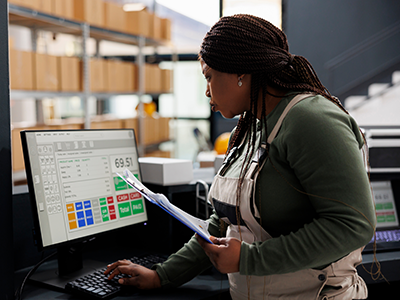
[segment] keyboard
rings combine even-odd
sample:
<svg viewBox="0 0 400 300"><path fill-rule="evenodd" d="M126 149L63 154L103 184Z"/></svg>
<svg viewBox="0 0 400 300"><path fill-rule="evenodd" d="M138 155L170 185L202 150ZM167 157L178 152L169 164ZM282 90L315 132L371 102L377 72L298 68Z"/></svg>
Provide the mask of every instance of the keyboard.
<svg viewBox="0 0 400 300"><path fill-rule="evenodd" d="M377 231L376 234L376 242L378 243L385 242L389 242L400 241L400 230L388 230L386 231Z"/></svg>
<svg viewBox="0 0 400 300"><path fill-rule="evenodd" d="M400 251L400 232L399 228L394 230L393 230L376 231L376 252ZM372 238L370 242L365 246L363 253L373 253L374 249L374 238Z"/></svg>
<svg viewBox="0 0 400 300"><path fill-rule="evenodd" d="M118 283L118 279L128 276L126 275L120 274L116 276L111 280L107 280L108 276L104 275L104 271L106 270L106 267L100 269L81 277L67 283L65 287L66 291L70 292L78 296L91 298L104 299L108 299L113 297L120 293L124 287ZM165 261L167 257L155 255L146 255L144 256L135 256L129 259L133 263L141 265L148 268L157 263L161 263Z"/></svg>

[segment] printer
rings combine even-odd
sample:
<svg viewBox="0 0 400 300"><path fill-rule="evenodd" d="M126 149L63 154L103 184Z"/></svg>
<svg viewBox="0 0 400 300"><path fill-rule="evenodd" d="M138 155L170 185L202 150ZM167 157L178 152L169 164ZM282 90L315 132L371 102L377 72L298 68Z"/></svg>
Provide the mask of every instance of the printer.
<svg viewBox="0 0 400 300"><path fill-rule="evenodd" d="M364 130L369 150L370 173L400 173L400 128L390 128L386 129L380 128L373 128Z"/></svg>

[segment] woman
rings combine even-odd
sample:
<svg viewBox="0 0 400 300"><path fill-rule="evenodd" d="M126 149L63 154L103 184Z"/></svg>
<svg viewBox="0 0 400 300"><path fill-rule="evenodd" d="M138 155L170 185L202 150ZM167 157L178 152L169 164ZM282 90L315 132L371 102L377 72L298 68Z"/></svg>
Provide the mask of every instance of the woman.
<svg viewBox="0 0 400 300"><path fill-rule="evenodd" d="M361 250L373 237L375 222L375 213L368 180L360 150L365 142L357 125L335 97L322 85L309 62L303 57L290 54L285 34L266 20L248 15L236 15L221 18L210 30L204 38L199 55L202 71L207 81L207 93L213 111L219 111L228 119L240 114L239 121L231 136L228 154L211 187L210 196L214 209L209 228L213 245L196 236L164 263L150 270L122 261L110 265L106 273L113 271L112 275L122 273L133 275L130 279L121 280L121 284L132 284L140 288L175 287L187 282L212 264L220 271L228 274L232 299L329 299L367 299L366 283L357 275L356 267L361 261Z"/></svg>

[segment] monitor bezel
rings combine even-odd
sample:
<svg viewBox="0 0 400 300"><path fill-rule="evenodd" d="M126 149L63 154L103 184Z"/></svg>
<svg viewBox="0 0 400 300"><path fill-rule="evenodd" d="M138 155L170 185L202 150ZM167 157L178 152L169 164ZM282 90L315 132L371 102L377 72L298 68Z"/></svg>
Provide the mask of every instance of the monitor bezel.
<svg viewBox="0 0 400 300"><path fill-rule="evenodd" d="M148 211L145 203L145 199L143 199L143 205L145 206L146 220L133 224L129 224L102 232L100 232L82 237L62 242L44 246L43 243L36 198L34 186L28 147L27 140L27 133L46 132L72 132L117 131L130 131L133 133L134 145L139 159L139 155L135 130L130 128L123 128L121 129L64 129L56 130L58 129L40 130L22 130L20 133L23 154L25 165L25 169L32 214L33 218L33 227L34 242L39 252L50 249L54 249L93 240L97 237L115 233L116 231L134 226L142 225L148 222ZM141 169L138 161L138 170L140 178L142 178Z"/></svg>

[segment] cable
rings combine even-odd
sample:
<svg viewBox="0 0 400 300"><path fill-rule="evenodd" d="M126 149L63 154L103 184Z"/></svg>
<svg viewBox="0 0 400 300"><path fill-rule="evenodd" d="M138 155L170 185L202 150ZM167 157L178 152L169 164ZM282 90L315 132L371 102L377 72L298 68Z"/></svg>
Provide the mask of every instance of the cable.
<svg viewBox="0 0 400 300"><path fill-rule="evenodd" d="M20 287L15 292L14 299L16 300L20 300L22 295L22 292L26 282L30 277L43 263L57 254L57 252L55 252L51 254L44 258L38 263L27 273L22 282Z"/></svg>

